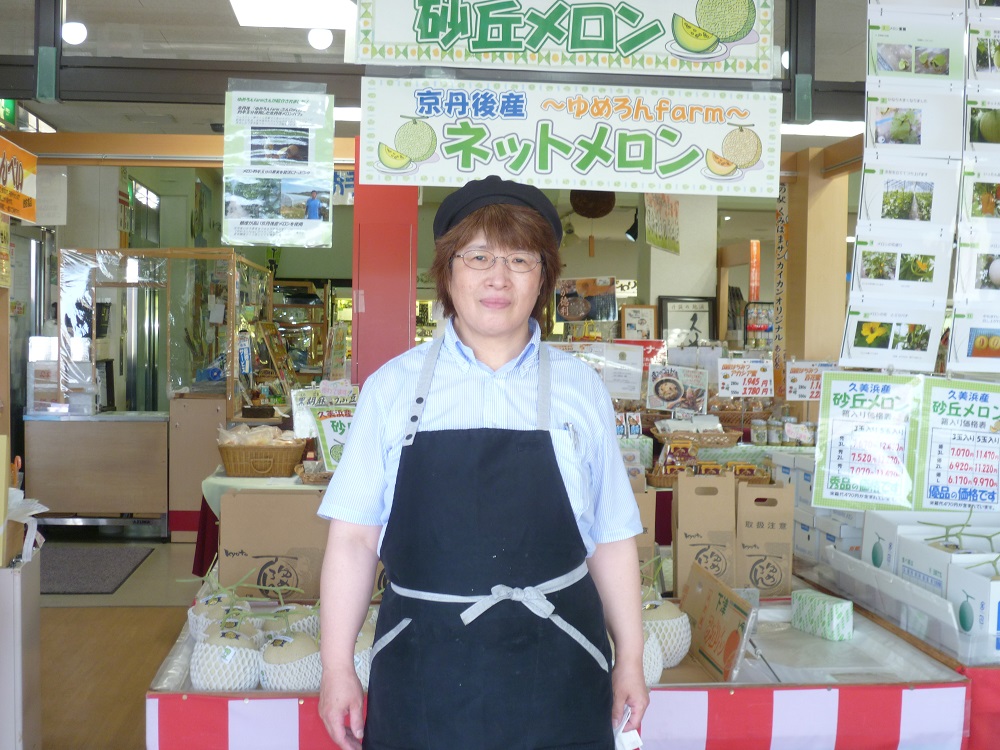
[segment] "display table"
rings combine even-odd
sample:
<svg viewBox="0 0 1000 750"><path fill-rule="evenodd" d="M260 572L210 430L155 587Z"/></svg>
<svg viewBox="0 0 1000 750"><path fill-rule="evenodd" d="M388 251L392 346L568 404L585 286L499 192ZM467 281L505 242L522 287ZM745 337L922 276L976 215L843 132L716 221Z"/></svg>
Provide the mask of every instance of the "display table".
<svg viewBox="0 0 1000 750"><path fill-rule="evenodd" d="M664 682L651 688L651 703L643 721L642 734L646 750L706 750L738 747L753 750L803 750L813 748L961 750L967 729L968 680L871 620L857 617L854 641L834 643L791 630L788 621L790 606L787 599L762 604L762 621L753 640L764 658L748 657L736 683L707 683L702 672L689 663L663 673ZM163 750L187 750L192 747L228 747L335 748L317 714L317 694L280 694L251 691L237 694L195 693L191 689L187 666L194 644L185 627L147 692L147 746Z"/></svg>
<svg viewBox="0 0 1000 750"><path fill-rule="evenodd" d="M227 476L223 467L219 465L213 473L202 481L202 503L200 508L194 558L192 570L195 576L203 577L207 574L218 551L219 532L218 528L222 495L226 492L244 490L290 491L316 492L318 485L304 485L298 477L248 478Z"/></svg>

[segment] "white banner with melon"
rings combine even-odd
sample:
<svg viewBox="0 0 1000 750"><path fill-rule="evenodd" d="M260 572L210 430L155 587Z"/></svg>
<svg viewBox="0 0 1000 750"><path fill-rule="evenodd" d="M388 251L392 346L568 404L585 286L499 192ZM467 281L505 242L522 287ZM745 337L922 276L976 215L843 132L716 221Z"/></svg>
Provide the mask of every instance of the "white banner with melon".
<svg viewBox="0 0 1000 750"><path fill-rule="evenodd" d="M359 0L356 63L386 65L446 65L474 68L507 67L630 75L667 75L770 79L774 77L774 3L767 0L631 0L628 4L609 0L524 0L500 3L491 0Z"/></svg>
<svg viewBox="0 0 1000 750"><path fill-rule="evenodd" d="M777 196L780 146L781 95L766 93L583 85L575 84L363 78L359 180L366 184L460 185L490 173L527 182L542 188L607 190L771 197Z"/></svg>

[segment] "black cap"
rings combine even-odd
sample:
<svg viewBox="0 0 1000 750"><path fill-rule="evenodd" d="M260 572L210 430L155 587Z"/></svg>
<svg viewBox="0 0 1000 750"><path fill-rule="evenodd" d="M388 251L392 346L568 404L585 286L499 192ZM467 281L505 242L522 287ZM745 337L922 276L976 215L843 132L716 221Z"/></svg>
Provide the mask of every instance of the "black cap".
<svg viewBox="0 0 1000 750"><path fill-rule="evenodd" d="M435 216L433 226L434 238L438 239L476 210L485 206L495 204L507 204L524 206L535 210L552 225L557 243L562 240L562 227L558 212L552 203L541 190L532 186L502 179L494 174L481 180L472 180L443 200Z"/></svg>

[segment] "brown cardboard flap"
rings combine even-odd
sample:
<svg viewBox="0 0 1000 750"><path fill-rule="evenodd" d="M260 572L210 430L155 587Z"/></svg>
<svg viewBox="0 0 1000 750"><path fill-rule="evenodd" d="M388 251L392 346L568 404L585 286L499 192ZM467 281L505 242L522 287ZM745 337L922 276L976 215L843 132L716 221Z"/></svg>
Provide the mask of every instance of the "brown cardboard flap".
<svg viewBox="0 0 1000 750"><path fill-rule="evenodd" d="M714 681L727 682L734 680L743 661L747 643L756 614L751 605L722 582L699 565L694 564L681 596L680 607L691 619L692 637L689 655Z"/></svg>

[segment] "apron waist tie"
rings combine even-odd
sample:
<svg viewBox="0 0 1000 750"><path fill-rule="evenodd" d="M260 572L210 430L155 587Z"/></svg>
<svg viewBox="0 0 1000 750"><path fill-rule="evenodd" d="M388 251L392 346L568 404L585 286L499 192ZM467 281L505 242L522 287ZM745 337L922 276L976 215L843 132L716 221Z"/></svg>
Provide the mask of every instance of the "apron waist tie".
<svg viewBox="0 0 1000 750"><path fill-rule="evenodd" d="M601 651L574 626L558 615L554 614L555 605L548 601L545 595L565 589L584 578L589 572L585 562L569 572L538 585L519 588L499 584L492 587L490 595L471 595L467 596L436 593L407 588L391 582L390 586L399 595L416 599L441 603L467 603L471 605L460 614L463 624L469 624L499 602L508 600L520 603L537 616L550 621L562 630L588 652L605 672L609 670L607 661Z"/></svg>

